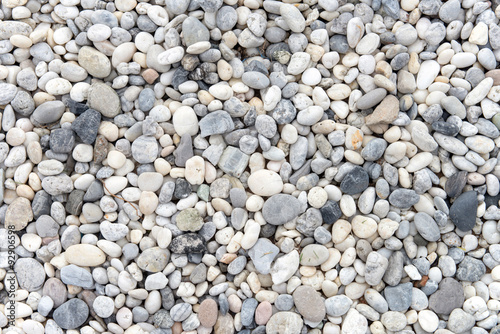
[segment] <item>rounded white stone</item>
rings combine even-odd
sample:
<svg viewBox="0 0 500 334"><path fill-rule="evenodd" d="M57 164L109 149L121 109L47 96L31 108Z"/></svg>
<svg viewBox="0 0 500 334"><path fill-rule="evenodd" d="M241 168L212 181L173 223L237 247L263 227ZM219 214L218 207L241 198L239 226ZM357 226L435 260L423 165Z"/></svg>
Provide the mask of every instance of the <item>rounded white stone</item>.
<svg viewBox="0 0 500 334"><path fill-rule="evenodd" d="M261 169L251 174L248 180L248 186L251 191L255 194L261 196L271 196L277 194L281 192L283 188L283 182L279 174L269 170Z"/></svg>
<svg viewBox="0 0 500 334"><path fill-rule="evenodd" d="M120 168L124 165L126 161L126 157L122 152L115 150L109 152L107 157L108 163L109 166L115 169L119 169Z"/></svg>

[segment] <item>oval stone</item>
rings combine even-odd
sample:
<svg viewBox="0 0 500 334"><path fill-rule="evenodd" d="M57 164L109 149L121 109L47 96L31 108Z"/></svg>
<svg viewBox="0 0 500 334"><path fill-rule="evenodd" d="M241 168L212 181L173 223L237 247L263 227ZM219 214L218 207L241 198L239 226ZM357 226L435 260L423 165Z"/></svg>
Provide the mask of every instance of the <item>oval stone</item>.
<svg viewBox="0 0 500 334"><path fill-rule="evenodd" d="M88 244L76 244L78 245L73 245L68 248L65 253L65 258L68 263L77 265L82 267L89 266L93 267L98 266L105 262L106 256L103 251L95 246Z"/></svg>
<svg viewBox="0 0 500 334"><path fill-rule="evenodd" d="M266 222L272 225L282 225L289 221L293 220L298 216L300 208L300 202L294 197L290 195L284 194L276 194L269 198L264 204L262 209L262 213Z"/></svg>
<svg viewBox="0 0 500 334"><path fill-rule="evenodd" d="M248 179L248 186L253 193L260 196L271 196L277 194L281 192L283 188L283 182L279 174L269 170L262 169L252 173Z"/></svg>

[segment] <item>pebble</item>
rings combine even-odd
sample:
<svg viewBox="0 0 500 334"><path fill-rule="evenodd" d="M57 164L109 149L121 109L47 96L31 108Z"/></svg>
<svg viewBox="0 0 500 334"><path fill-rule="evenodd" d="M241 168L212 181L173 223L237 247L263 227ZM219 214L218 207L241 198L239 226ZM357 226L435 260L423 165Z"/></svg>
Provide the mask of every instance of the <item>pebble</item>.
<svg viewBox="0 0 500 334"><path fill-rule="evenodd" d="M71 299L60 306L56 309L53 314L54 321L63 329L74 329L78 328L84 324L87 319L89 315L89 309L87 305L83 300L74 298L75 299Z"/></svg>
<svg viewBox="0 0 500 334"><path fill-rule="evenodd" d="M476 220L476 213L478 205L477 193L473 191L463 193L457 197L453 203L450 208L450 217L452 221L460 230L465 231L471 230L475 226Z"/></svg>
<svg viewBox="0 0 500 334"><path fill-rule="evenodd" d="M277 312L270 318L266 326L266 332L273 333L281 333L286 330L289 334L298 334L301 332L303 325L303 321L299 314L292 312Z"/></svg>
<svg viewBox="0 0 500 334"><path fill-rule="evenodd" d="M299 201L294 197L290 195L282 194L277 194L272 196L267 200L265 202L262 208L262 214L264 218L269 224L274 225L281 225L287 222L292 220L298 216L299 212Z"/></svg>
<svg viewBox="0 0 500 334"><path fill-rule="evenodd" d="M461 283L452 278L444 278L439 285L439 289L429 297L429 308L433 311L438 314L443 314L448 315L455 309L461 307L464 301L464 291Z"/></svg>

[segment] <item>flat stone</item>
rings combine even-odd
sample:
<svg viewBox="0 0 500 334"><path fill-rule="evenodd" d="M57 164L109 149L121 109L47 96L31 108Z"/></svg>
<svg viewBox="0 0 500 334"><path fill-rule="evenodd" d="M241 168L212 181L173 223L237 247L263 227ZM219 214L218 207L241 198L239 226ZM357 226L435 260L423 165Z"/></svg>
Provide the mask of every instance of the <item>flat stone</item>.
<svg viewBox="0 0 500 334"><path fill-rule="evenodd" d="M282 194L277 194L270 197L264 204L262 209L262 213L264 218L269 224L276 225L282 225L289 221L293 220L298 216L299 212L300 204L298 200L294 197L290 195Z"/></svg>
<svg viewBox="0 0 500 334"><path fill-rule="evenodd" d="M104 78L108 76L111 72L111 63L108 57L99 51L91 47L87 46L83 46L78 53L78 61L79 65L85 69L91 75L97 78Z"/></svg>
<svg viewBox="0 0 500 334"><path fill-rule="evenodd" d="M196 17L190 16L183 21L182 26L182 33L185 44L188 47L196 43L205 41L209 41L210 36L209 32L206 26L201 23Z"/></svg>
<svg viewBox="0 0 500 334"><path fill-rule="evenodd" d="M19 258L15 263L14 268L19 286L21 288L31 292L41 289L44 283L45 279L45 271L42 265L36 260L32 258Z"/></svg>
<svg viewBox="0 0 500 334"><path fill-rule="evenodd" d="M299 286L293 293L293 297L295 305L298 311L305 319L314 323L320 322L325 317L326 313L325 304L319 293L311 286Z"/></svg>
<svg viewBox="0 0 500 334"><path fill-rule="evenodd" d="M113 88L107 85L102 83L96 82L91 85L89 89L88 96L88 103L89 107L101 113L105 117L112 118L118 115L121 111L121 105L119 97Z"/></svg>
<svg viewBox="0 0 500 334"><path fill-rule="evenodd" d="M302 265L313 266L317 266L322 264L328 259L330 255L327 248L325 246L316 244L312 244L304 247L301 252L300 257L300 262Z"/></svg>
<svg viewBox="0 0 500 334"><path fill-rule="evenodd" d="M465 171L459 171L447 179L445 186L445 190L447 194L450 198L454 198L459 196L461 194L464 187L467 181L467 172Z"/></svg>
<svg viewBox="0 0 500 334"><path fill-rule="evenodd" d="M395 311L401 312L405 311L410 307L412 299L412 290L413 286L412 283L404 283L393 287L389 286L384 289L384 295L387 302L390 310Z"/></svg>
<svg viewBox="0 0 500 334"><path fill-rule="evenodd" d="M185 167L186 163L186 161L193 157L194 153L193 152L192 138L191 137L188 133L186 133L181 136L181 139L176 149L173 154L175 158L175 164L180 167Z"/></svg>
<svg viewBox="0 0 500 334"><path fill-rule="evenodd" d="M436 313L439 314L449 315L454 309L462 307L465 299L464 296L464 292L462 284L452 278L444 278L439 285L439 289L429 297L429 308Z"/></svg>
<svg viewBox="0 0 500 334"><path fill-rule="evenodd" d="M84 267L89 266L93 267L98 266L105 262L106 256L103 251L95 246L88 244L80 244L76 245L73 245L68 248L65 253L65 258L68 263L73 264Z"/></svg>
<svg viewBox="0 0 500 334"><path fill-rule="evenodd" d="M30 201L23 197L18 197L10 204L5 212L5 218L4 225L6 229L12 227L14 231L18 231L23 230L34 217Z"/></svg>
<svg viewBox="0 0 500 334"><path fill-rule="evenodd" d="M46 215L41 215L37 220L35 224L36 229L37 231L37 235L43 238L48 237L54 237L58 235L58 233L60 225L50 216Z"/></svg>
<svg viewBox="0 0 500 334"><path fill-rule="evenodd" d="M66 302L68 293L65 284L62 283L60 279L56 278L48 278L43 287L43 295L51 298L54 304L53 307L58 307Z"/></svg>
<svg viewBox="0 0 500 334"><path fill-rule="evenodd" d="M37 124L49 124L55 122L60 119L64 112L66 107L62 101L48 101L43 103L36 108L30 118Z"/></svg>
<svg viewBox="0 0 500 334"><path fill-rule="evenodd" d="M76 141L74 132L71 129L65 128L61 129L56 129L51 132L50 137L50 147L53 152L58 153L62 153L66 154L71 153L75 145L75 141Z"/></svg>
<svg viewBox="0 0 500 334"><path fill-rule="evenodd" d="M381 124L389 124L393 122L397 118L399 111L399 100L393 95L387 95L382 101L376 108L373 113L364 118L367 125Z"/></svg>
<svg viewBox="0 0 500 334"><path fill-rule="evenodd" d="M170 258L170 253L167 249L163 249L158 247L153 247L145 250L141 254L136 261L139 268L146 271L155 273L163 270L167 265Z"/></svg>
<svg viewBox="0 0 500 334"><path fill-rule="evenodd" d="M475 226L477 213L478 204L477 193L474 191L469 191L462 194L457 198L455 200L451 206L449 215L452 221L460 230L465 231L469 231Z"/></svg>
<svg viewBox="0 0 500 334"><path fill-rule="evenodd" d="M440 231L438 226L435 221L431 216L424 212L420 212L415 215L414 220L417 230L422 237L426 240L432 242L439 240L440 236Z"/></svg>
<svg viewBox="0 0 500 334"><path fill-rule="evenodd" d="M132 149L132 155L135 160L139 163L144 164L154 162L158 156L159 149L157 141L154 137L146 136L141 136L134 140L131 147Z"/></svg>
<svg viewBox="0 0 500 334"><path fill-rule="evenodd" d="M340 188L343 193L351 195L358 194L364 191L368 187L369 183L369 177L367 172L361 167L356 166L343 178L341 183Z"/></svg>
<svg viewBox="0 0 500 334"><path fill-rule="evenodd" d="M262 274L267 274L270 272L271 264L279 252L279 248L267 239L263 238L259 238L255 244L248 252L249 255L257 271Z"/></svg>
<svg viewBox="0 0 500 334"><path fill-rule="evenodd" d="M420 198L420 197L414 190L408 189L403 189L399 188L401 189L397 189L390 194L389 199L390 204L396 207L401 208L408 208L419 202Z"/></svg>
<svg viewBox="0 0 500 334"><path fill-rule="evenodd" d="M8 20L0 22L0 40L6 40L15 35L19 35L28 36L32 33L33 29L30 25L24 22L18 21L11 21Z"/></svg>
<svg viewBox="0 0 500 334"><path fill-rule="evenodd" d="M226 111L222 110L219 110L212 112L205 116L199 121L199 125L201 130L201 137L207 137L216 134L222 134L227 133L234 130L234 123L230 115Z"/></svg>
<svg viewBox="0 0 500 334"><path fill-rule="evenodd" d="M240 314L241 316L241 321L242 325L246 327L250 326L254 323L255 311L258 305L258 301L256 299L252 298L248 298L243 301Z"/></svg>
<svg viewBox="0 0 500 334"><path fill-rule="evenodd" d="M236 177L240 177L246 168L249 160L249 156L245 154L238 149L229 145L223 152L219 160L218 165L224 172L232 176Z"/></svg>
<svg viewBox="0 0 500 334"><path fill-rule="evenodd" d="M338 203L331 200L328 200L325 204L324 206L319 209L321 213L324 223L328 224L332 224L336 222L342 216L342 212Z"/></svg>
<svg viewBox="0 0 500 334"><path fill-rule="evenodd" d="M83 325L86 321L89 315L89 309L87 305L84 301L80 299L75 298L68 301L60 306L54 311L53 316L54 321L63 329L76 329Z"/></svg>
<svg viewBox="0 0 500 334"><path fill-rule="evenodd" d="M453 310L450 315L448 321L448 329L454 333L463 333L467 332L474 327L476 321L473 315L470 314L459 308Z"/></svg>
<svg viewBox="0 0 500 334"><path fill-rule="evenodd" d="M94 284L94 281L91 273L87 270L75 265L71 264L66 266L61 269L61 280L66 284L77 286L87 289L91 289Z"/></svg>
<svg viewBox="0 0 500 334"><path fill-rule="evenodd" d="M215 325L218 315L218 307L217 302L212 299L208 298L201 303L199 308L198 311L198 319L199 319L202 326L209 328Z"/></svg>

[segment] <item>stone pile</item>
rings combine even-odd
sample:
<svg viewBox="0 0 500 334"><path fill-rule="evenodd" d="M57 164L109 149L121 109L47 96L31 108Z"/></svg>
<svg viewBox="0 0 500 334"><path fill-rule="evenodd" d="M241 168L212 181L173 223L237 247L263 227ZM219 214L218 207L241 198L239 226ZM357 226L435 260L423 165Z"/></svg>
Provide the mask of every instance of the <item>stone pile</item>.
<svg viewBox="0 0 500 334"><path fill-rule="evenodd" d="M500 1L464 0L303 0L3 0L0 9L0 239L0 334L93 333L133 334L208 333L358 334L373 333L499 334L500 288L500 104ZM10 300L8 270L16 271L16 320L9 323L7 305ZM9 265L7 245L13 246L17 259Z"/></svg>

